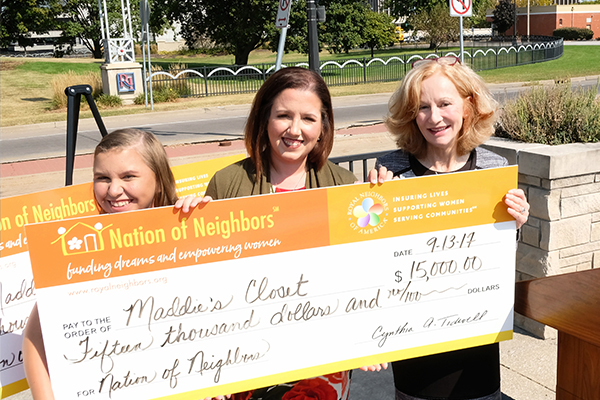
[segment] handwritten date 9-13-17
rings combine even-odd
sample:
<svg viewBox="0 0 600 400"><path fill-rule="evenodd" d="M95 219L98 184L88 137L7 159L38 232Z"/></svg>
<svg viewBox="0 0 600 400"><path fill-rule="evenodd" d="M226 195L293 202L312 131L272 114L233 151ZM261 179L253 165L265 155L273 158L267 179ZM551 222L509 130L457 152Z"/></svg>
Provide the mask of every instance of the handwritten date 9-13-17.
<svg viewBox="0 0 600 400"><path fill-rule="evenodd" d="M431 252L448 250L455 249L465 248L469 248L475 240L475 231L470 233L466 233L462 235L448 235L444 236L443 240L436 237L432 237L427 241L427 245L431 247Z"/></svg>

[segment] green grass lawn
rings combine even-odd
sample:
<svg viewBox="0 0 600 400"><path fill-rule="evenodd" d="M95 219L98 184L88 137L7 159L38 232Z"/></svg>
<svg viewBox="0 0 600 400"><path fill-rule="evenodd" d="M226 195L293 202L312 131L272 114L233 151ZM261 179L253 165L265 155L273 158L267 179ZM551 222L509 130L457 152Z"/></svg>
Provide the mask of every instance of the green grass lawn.
<svg viewBox="0 0 600 400"><path fill-rule="evenodd" d="M60 62L52 61L26 62L18 66L17 70L27 73L34 73L39 74L54 75L71 71L80 74L86 73L90 71L98 71L103 62L96 60L87 60L87 62Z"/></svg>
<svg viewBox="0 0 600 400"><path fill-rule="evenodd" d="M555 80L583 76L600 75L600 46L564 46L563 56L558 59L550 61L514 67L478 72L488 83L525 82L534 82L544 80Z"/></svg>
<svg viewBox="0 0 600 400"><path fill-rule="evenodd" d="M49 110L53 94L50 83L53 77L70 70L80 74L98 70L103 60L83 59L27 59L1 58L0 63L0 126L6 126L66 120L66 110ZM480 72L481 76L489 83L524 82L529 84L544 80L553 80L592 75L600 75L600 46L565 46L563 56L556 60L529 65ZM250 103L254 94L242 94L185 99L172 103L155 104L155 109L160 111L199 107L210 107L220 105ZM172 63L182 63L188 66L219 66L232 65L233 55L211 57L205 56L162 56L153 58L153 64L160 65L167 70ZM398 82L387 82L344 86L337 86L329 88L334 96L392 92L397 86ZM356 50L346 54L330 54L324 51L319 55L322 61L347 59L353 57L370 57L370 50ZM127 106L115 109L104 109L100 112L104 116L151 112L143 106ZM250 54L249 64L275 63L276 54L266 50L258 50ZM375 56L388 56L409 53L423 53L427 50L408 46L402 49L395 48L379 52ZM283 64L307 61L307 55L291 53L283 56ZM81 118L91 118L91 112L82 111ZM441 49L445 52L458 49Z"/></svg>

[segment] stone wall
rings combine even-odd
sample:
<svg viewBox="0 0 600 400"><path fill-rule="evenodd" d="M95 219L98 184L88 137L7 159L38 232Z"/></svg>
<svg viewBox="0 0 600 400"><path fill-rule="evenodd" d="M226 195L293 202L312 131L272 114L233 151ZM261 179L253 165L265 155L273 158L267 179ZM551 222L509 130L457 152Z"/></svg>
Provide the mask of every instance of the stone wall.
<svg viewBox="0 0 600 400"><path fill-rule="evenodd" d="M526 193L531 207L529 221L521 228L521 237L517 251L516 277L518 281L596 268L600 268L600 143L590 144L572 144L556 146L518 143L496 138L492 138L483 146L507 158L511 164L519 164L519 185ZM536 322L515 314L515 324L540 337L554 337L554 331Z"/></svg>

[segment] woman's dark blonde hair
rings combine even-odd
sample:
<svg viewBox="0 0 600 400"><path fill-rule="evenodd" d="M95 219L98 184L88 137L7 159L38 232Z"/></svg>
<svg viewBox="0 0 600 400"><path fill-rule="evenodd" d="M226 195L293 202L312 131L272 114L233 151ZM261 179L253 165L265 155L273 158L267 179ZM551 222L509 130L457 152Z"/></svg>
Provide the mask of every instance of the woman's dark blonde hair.
<svg viewBox="0 0 600 400"><path fill-rule="evenodd" d="M492 97L483 80L470 68L457 62L453 65L446 65L432 61L413 68L405 77L400 86L392 96L389 102L389 114L385 122L390 133L395 137L397 146L407 152L417 157L425 156L427 149L427 143L417 125L416 120L420 105L420 96L423 81L436 73L440 73L447 77L455 86L459 94L464 100L464 119L462 128L457 141L457 152L459 156L465 155L484 142L493 134L496 117L497 102Z"/></svg>
<svg viewBox="0 0 600 400"><path fill-rule="evenodd" d="M136 129L120 129L112 132L103 138L96 147L94 156L117 149L121 150L129 148L135 148L148 167L154 172L156 179L156 190L153 203L154 207L174 205L178 198L176 192L175 181L169 163L168 158L163 146L157 138L151 133Z"/></svg>
<svg viewBox="0 0 600 400"><path fill-rule="evenodd" d="M270 151L271 147L267 129L272 106L277 96L287 89L307 90L315 94L321 101L321 114L322 128L320 137L313 150L309 153L307 163L319 170L324 166L333 147L334 135L334 123L333 110L329 90L320 75L313 71L298 67L291 67L281 69L273 74L261 87L255 96L245 128L245 141L246 149L256 168L257 180L267 171L270 164Z"/></svg>

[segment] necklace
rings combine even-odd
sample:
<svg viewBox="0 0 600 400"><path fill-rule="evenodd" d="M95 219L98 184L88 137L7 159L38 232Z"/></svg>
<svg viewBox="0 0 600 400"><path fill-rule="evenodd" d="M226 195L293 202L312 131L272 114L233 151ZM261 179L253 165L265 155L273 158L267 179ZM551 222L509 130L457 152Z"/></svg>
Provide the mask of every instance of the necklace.
<svg viewBox="0 0 600 400"><path fill-rule="evenodd" d="M276 187L280 187L282 189L291 190L295 190L305 186L306 175L306 171L303 171L303 173L299 174L299 177L295 184L291 187L282 188L278 185L271 184L272 188L273 193L274 192ZM285 180L281 180L280 185L283 181ZM301 184L302 181L304 181L304 184Z"/></svg>

